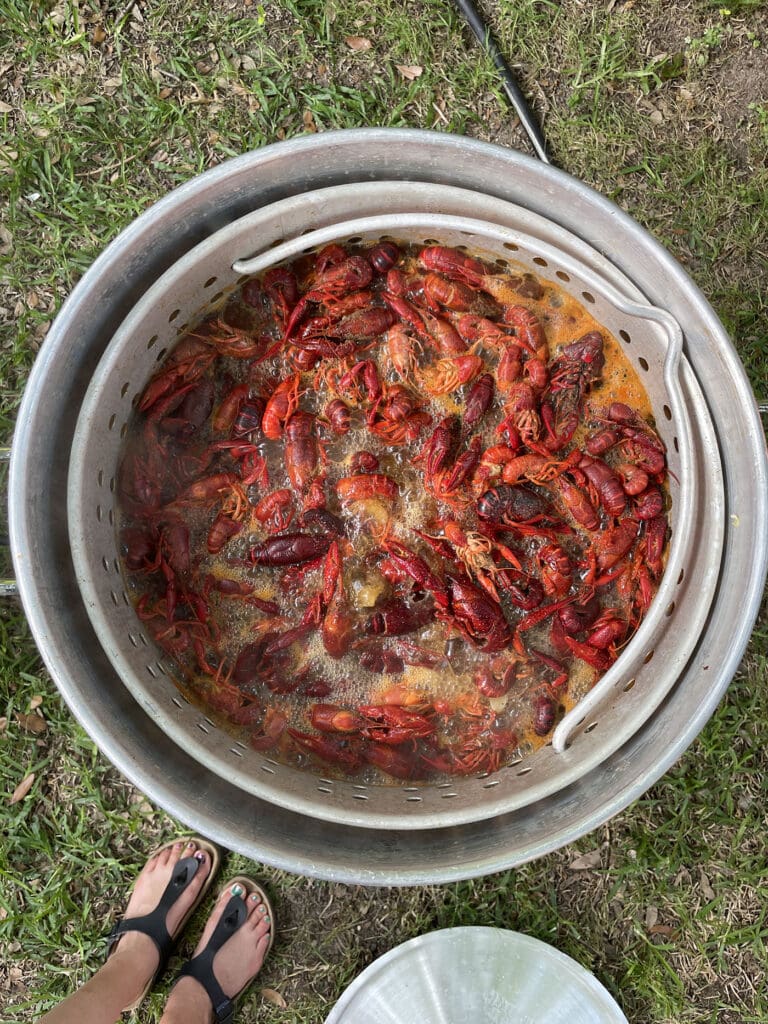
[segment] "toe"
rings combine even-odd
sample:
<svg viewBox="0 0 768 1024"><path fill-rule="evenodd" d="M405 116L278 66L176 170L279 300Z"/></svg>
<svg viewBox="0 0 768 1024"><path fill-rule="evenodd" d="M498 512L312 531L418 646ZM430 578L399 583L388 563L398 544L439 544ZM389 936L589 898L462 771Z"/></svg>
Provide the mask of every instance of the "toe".
<svg viewBox="0 0 768 1024"><path fill-rule="evenodd" d="M259 911L263 905L260 897L258 893L250 893L246 902L247 912L249 921L252 922L259 917Z"/></svg>

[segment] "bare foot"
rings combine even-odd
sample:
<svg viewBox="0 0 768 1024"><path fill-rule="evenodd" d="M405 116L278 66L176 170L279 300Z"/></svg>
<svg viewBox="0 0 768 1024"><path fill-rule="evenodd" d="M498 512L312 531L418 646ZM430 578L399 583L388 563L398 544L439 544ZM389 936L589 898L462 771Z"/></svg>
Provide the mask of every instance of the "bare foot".
<svg viewBox="0 0 768 1024"><path fill-rule="evenodd" d="M211 869L210 855L198 848L196 843L181 841L151 857L138 876L124 915L125 919L140 917L151 912L157 905L172 875L175 866L182 857L195 856L200 862L200 867L186 889L167 912L166 921L168 932L172 935L195 901ZM127 932L120 937L109 959L118 962L122 970L136 980L134 999L139 997L146 984L158 967L159 953L155 943L146 935L139 932Z"/></svg>
<svg viewBox="0 0 768 1024"><path fill-rule="evenodd" d="M271 924L266 906L257 894L246 895L241 886L229 884L225 889L212 911L195 951L195 955L205 948L232 895L241 895L246 903L247 918L236 932L220 947L213 960L213 973L225 994L232 999L255 977L262 965L270 942ZM200 983L190 976L183 976L175 984L169 996L161 1023L208 1024L213 1020L213 1010L210 998Z"/></svg>

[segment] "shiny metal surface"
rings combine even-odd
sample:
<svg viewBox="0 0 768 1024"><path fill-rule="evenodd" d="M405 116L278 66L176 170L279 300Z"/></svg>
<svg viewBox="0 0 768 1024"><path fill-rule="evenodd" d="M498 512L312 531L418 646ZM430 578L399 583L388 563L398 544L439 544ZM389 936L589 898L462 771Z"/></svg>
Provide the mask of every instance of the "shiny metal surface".
<svg viewBox="0 0 768 1024"><path fill-rule="evenodd" d="M571 958L540 940L512 931L487 927L459 927L431 932L401 944L375 960L347 988L327 1018L325 1024L517 1024L627 1024L627 1019L613 998L591 973Z"/></svg>
<svg viewBox="0 0 768 1024"><path fill-rule="evenodd" d="M626 298L631 282L622 281L623 292L574 257L515 226L518 219L531 221L518 207L440 186L381 182L320 190L268 206L221 229L175 263L149 289L115 333L88 386L72 445L68 492L69 533L76 574L84 602L101 645L132 695L166 735L201 763L246 792L298 813L359 827L417 829L453 826L491 818L529 805L573 783L622 746L664 699L692 650L709 609L720 567L722 496L713 494L707 528L702 534L695 527L703 476L701 437L707 415L701 400L685 403L680 385L682 330L665 311ZM614 338L645 383L668 451L673 525L669 556L661 586L640 628L610 670L556 728L550 745L488 778L456 778L437 784L407 782L378 785L328 777L322 769L298 771L237 741L179 693L169 679L175 670L135 615L120 574L114 522L120 517L114 494L124 427L163 353L202 315L223 305L240 279L336 241L356 240L373 243L386 235L417 246L434 238L449 246L464 245L490 262L506 260L516 271L550 279L583 304ZM345 212L379 208L388 213L340 222ZM454 203L471 203L473 218L450 212ZM695 570L697 587L681 588L680 579ZM687 404L700 426L694 446ZM260 255L232 262L233 252L259 251ZM440 213L423 213L422 205L441 209ZM321 219L329 223L309 231Z"/></svg>
<svg viewBox="0 0 768 1024"><path fill-rule="evenodd" d="M122 233L81 280L51 329L32 372L18 419L10 479L11 546L24 606L37 644L56 683L78 719L118 768L154 800L191 827L248 856L301 874L365 884L419 884L479 876L530 860L567 843L600 825L641 795L687 748L712 714L733 675L747 643L762 594L768 543L768 494L765 443L755 403L737 353L704 297L673 258L616 206L570 176L514 152L467 139L427 132L368 129L322 134L272 146L225 163L170 194ZM168 266L217 228L264 204L311 189L351 181L397 178L451 184L505 198L562 226L599 254L594 261L614 266L635 283L640 297L669 310L683 326L691 373L683 392L701 389L715 428L705 447L714 464L724 452L726 511L722 569L712 611L678 684L646 724L615 754L577 783L527 810L472 825L424 831L365 831L295 815L247 795L205 769L164 736L124 688L98 644L83 605L72 568L62 499L66 486L68 452L82 398L107 341L138 298ZM717 490L708 470L706 488ZM706 516L709 499L705 493L701 514Z"/></svg>

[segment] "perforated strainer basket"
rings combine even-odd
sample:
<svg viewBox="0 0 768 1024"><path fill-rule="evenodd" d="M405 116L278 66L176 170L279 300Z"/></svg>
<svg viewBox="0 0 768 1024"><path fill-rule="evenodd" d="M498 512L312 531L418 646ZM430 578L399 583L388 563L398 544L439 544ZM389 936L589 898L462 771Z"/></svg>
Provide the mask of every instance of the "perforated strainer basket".
<svg viewBox="0 0 768 1024"><path fill-rule="evenodd" d="M382 182L325 189L278 203L238 220L206 240L173 265L142 298L117 331L92 379L78 420L70 466L68 513L73 558L86 607L103 647L127 688L164 733L205 766L247 792L291 810L318 818L369 828L423 829L478 821L527 806L572 784L619 749L644 723L667 694L693 651L716 585L721 538L709 538L712 569L698 572L695 597L687 596L684 629L675 615L697 535L695 524L698 473L686 408L680 394L681 332L676 320L659 308L629 302L615 287L570 254L510 224L510 204L454 189L428 186L417 184ZM131 605L121 578L116 533L115 481L120 450L136 398L176 340L206 314L220 307L243 278L333 240L373 242L383 237L419 244L460 245L488 260L504 260L556 283L576 297L619 342L646 386L669 457L672 531L667 567L658 593L643 623L614 666L584 700L559 724L550 746L492 776L428 784L376 786L330 779L283 765L239 743L184 698L172 683L173 668L146 634ZM493 219L504 206L506 227ZM533 223L529 214L522 216L526 229Z"/></svg>

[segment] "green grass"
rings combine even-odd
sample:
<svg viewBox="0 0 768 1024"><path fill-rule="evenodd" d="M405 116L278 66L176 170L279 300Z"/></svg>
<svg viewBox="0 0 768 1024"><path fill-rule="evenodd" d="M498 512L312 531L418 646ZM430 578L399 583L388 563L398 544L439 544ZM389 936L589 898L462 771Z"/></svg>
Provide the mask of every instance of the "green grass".
<svg viewBox="0 0 768 1024"><path fill-rule="evenodd" d="M527 148L492 70L449 4L435 0L304 0L203 5L187 0L129 7L90 0L59 4L0 0L0 156L0 431L9 439L26 375L61 302L104 245L166 191L232 155L311 130L383 125L435 128ZM239 1018L244 1021L318 1022L357 972L396 943L434 928L478 924L517 929L551 943L593 970L619 1000L629 1019L647 1024L730 1024L767 1020L764 820L766 812L766 619L762 619L732 688L705 730L682 759L634 805L584 840L517 870L453 885L378 891L299 878L232 857L227 869L247 868L265 877L276 902L281 936L262 983L284 994L286 1011L253 995ZM768 46L766 19L760 4L746 0L724 5L703 0L670 7L659 0L614 5L498 0L485 4L496 34L540 116L556 163L612 198L655 234L692 274L730 330L756 391L768 392L764 241L768 233L767 96L754 94L749 62ZM47 676L17 605L0 606L0 823L0 1001L3 1020L32 1021L99 965L103 936L123 903L126 885L152 847L176 826L118 776L72 719ZM39 697L47 729L32 733L22 724ZM9 795L30 771L36 779L25 799L10 806ZM599 852L598 866L576 871L570 864L589 851ZM162 988L143 1019L160 1019ZM419 76L406 80L397 65L421 67ZM368 38L370 49L353 50L348 37Z"/></svg>

